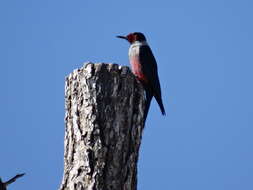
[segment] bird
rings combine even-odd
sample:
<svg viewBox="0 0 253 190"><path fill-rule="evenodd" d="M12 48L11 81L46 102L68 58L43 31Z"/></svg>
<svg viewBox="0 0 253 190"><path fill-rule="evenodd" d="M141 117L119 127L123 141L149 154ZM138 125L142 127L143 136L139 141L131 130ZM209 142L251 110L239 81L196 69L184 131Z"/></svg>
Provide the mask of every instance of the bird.
<svg viewBox="0 0 253 190"><path fill-rule="evenodd" d="M145 90L146 102L145 100L144 122L146 121L146 120L150 105L151 101L153 97L155 98L160 108L162 115L166 115L165 109L163 104L161 90L160 83L158 75L157 63L155 58L150 47L147 42L146 38L144 34L140 32L134 32L124 36L116 36L116 37L127 40L130 44L130 46L128 54L132 71L133 73L141 83L143 86Z"/></svg>
<svg viewBox="0 0 253 190"><path fill-rule="evenodd" d="M26 174L24 173L20 174L18 174L9 180L5 182L2 182L1 177L0 180L0 190L6 190L7 186L12 183L16 181L16 179L21 177Z"/></svg>

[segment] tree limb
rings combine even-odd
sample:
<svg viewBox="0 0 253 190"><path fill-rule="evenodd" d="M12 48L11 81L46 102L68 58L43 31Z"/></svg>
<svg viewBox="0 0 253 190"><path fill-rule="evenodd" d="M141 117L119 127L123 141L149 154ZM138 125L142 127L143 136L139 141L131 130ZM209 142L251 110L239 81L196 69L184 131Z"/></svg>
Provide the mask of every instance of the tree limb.
<svg viewBox="0 0 253 190"><path fill-rule="evenodd" d="M94 64L90 63L80 69L76 70L66 78L65 91L65 110L66 108L65 120L66 124L65 133L64 174L60 190L136 190L137 186L137 166L139 146L140 146L143 127L145 99L144 98L144 89L131 72L128 67L121 67L115 64Z"/></svg>

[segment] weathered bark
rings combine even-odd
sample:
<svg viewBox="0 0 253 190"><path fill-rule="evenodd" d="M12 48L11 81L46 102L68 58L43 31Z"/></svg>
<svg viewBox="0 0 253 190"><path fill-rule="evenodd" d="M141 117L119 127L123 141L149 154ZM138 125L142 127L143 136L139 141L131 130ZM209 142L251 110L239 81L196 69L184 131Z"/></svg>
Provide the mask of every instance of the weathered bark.
<svg viewBox="0 0 253 190"><path fill-rule="evenodd" d="M139 146L140 146L143 127L144 107L144 91L141 85L135 78L128 67L121 67L115 64L95 64L89 63L81 69L76 70L66 78L65 95L65 103L66 113L65 120L66 124L65 135L64 174L60 190L135 190L137 187L137 165Z"/></svg>

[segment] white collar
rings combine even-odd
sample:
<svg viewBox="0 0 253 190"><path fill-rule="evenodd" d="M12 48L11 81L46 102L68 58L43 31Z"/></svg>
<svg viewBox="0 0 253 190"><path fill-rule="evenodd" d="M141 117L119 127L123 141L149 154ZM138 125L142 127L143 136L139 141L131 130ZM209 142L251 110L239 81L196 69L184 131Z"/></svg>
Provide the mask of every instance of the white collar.
<svg viewBox="0 0 253 190"><path fill-rule="evenodd" d="M132 44L130 45L133 46L148 46L148 43L145 41L139 42L141 41L136 41Z"/></svg>

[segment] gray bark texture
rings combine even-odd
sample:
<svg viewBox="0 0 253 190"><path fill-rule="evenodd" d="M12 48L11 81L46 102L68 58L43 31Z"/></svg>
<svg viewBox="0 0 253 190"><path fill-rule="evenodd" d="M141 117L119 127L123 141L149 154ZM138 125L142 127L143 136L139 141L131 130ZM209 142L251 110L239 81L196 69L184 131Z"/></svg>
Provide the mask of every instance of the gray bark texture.
<svg viewBox="0 0 253 190"><path fill-rule="evenodd" d="M65 120L66 127L65 132L64 173L60 190L137 190L137 169L138 153L141 141L143 127L144 109L145 104L144 93L142 86L136 79L128 67L122 67L115 64L98 64L88 63L83 67L74 71L66 78L65 89L65 107L66 111Z"/></svg>

